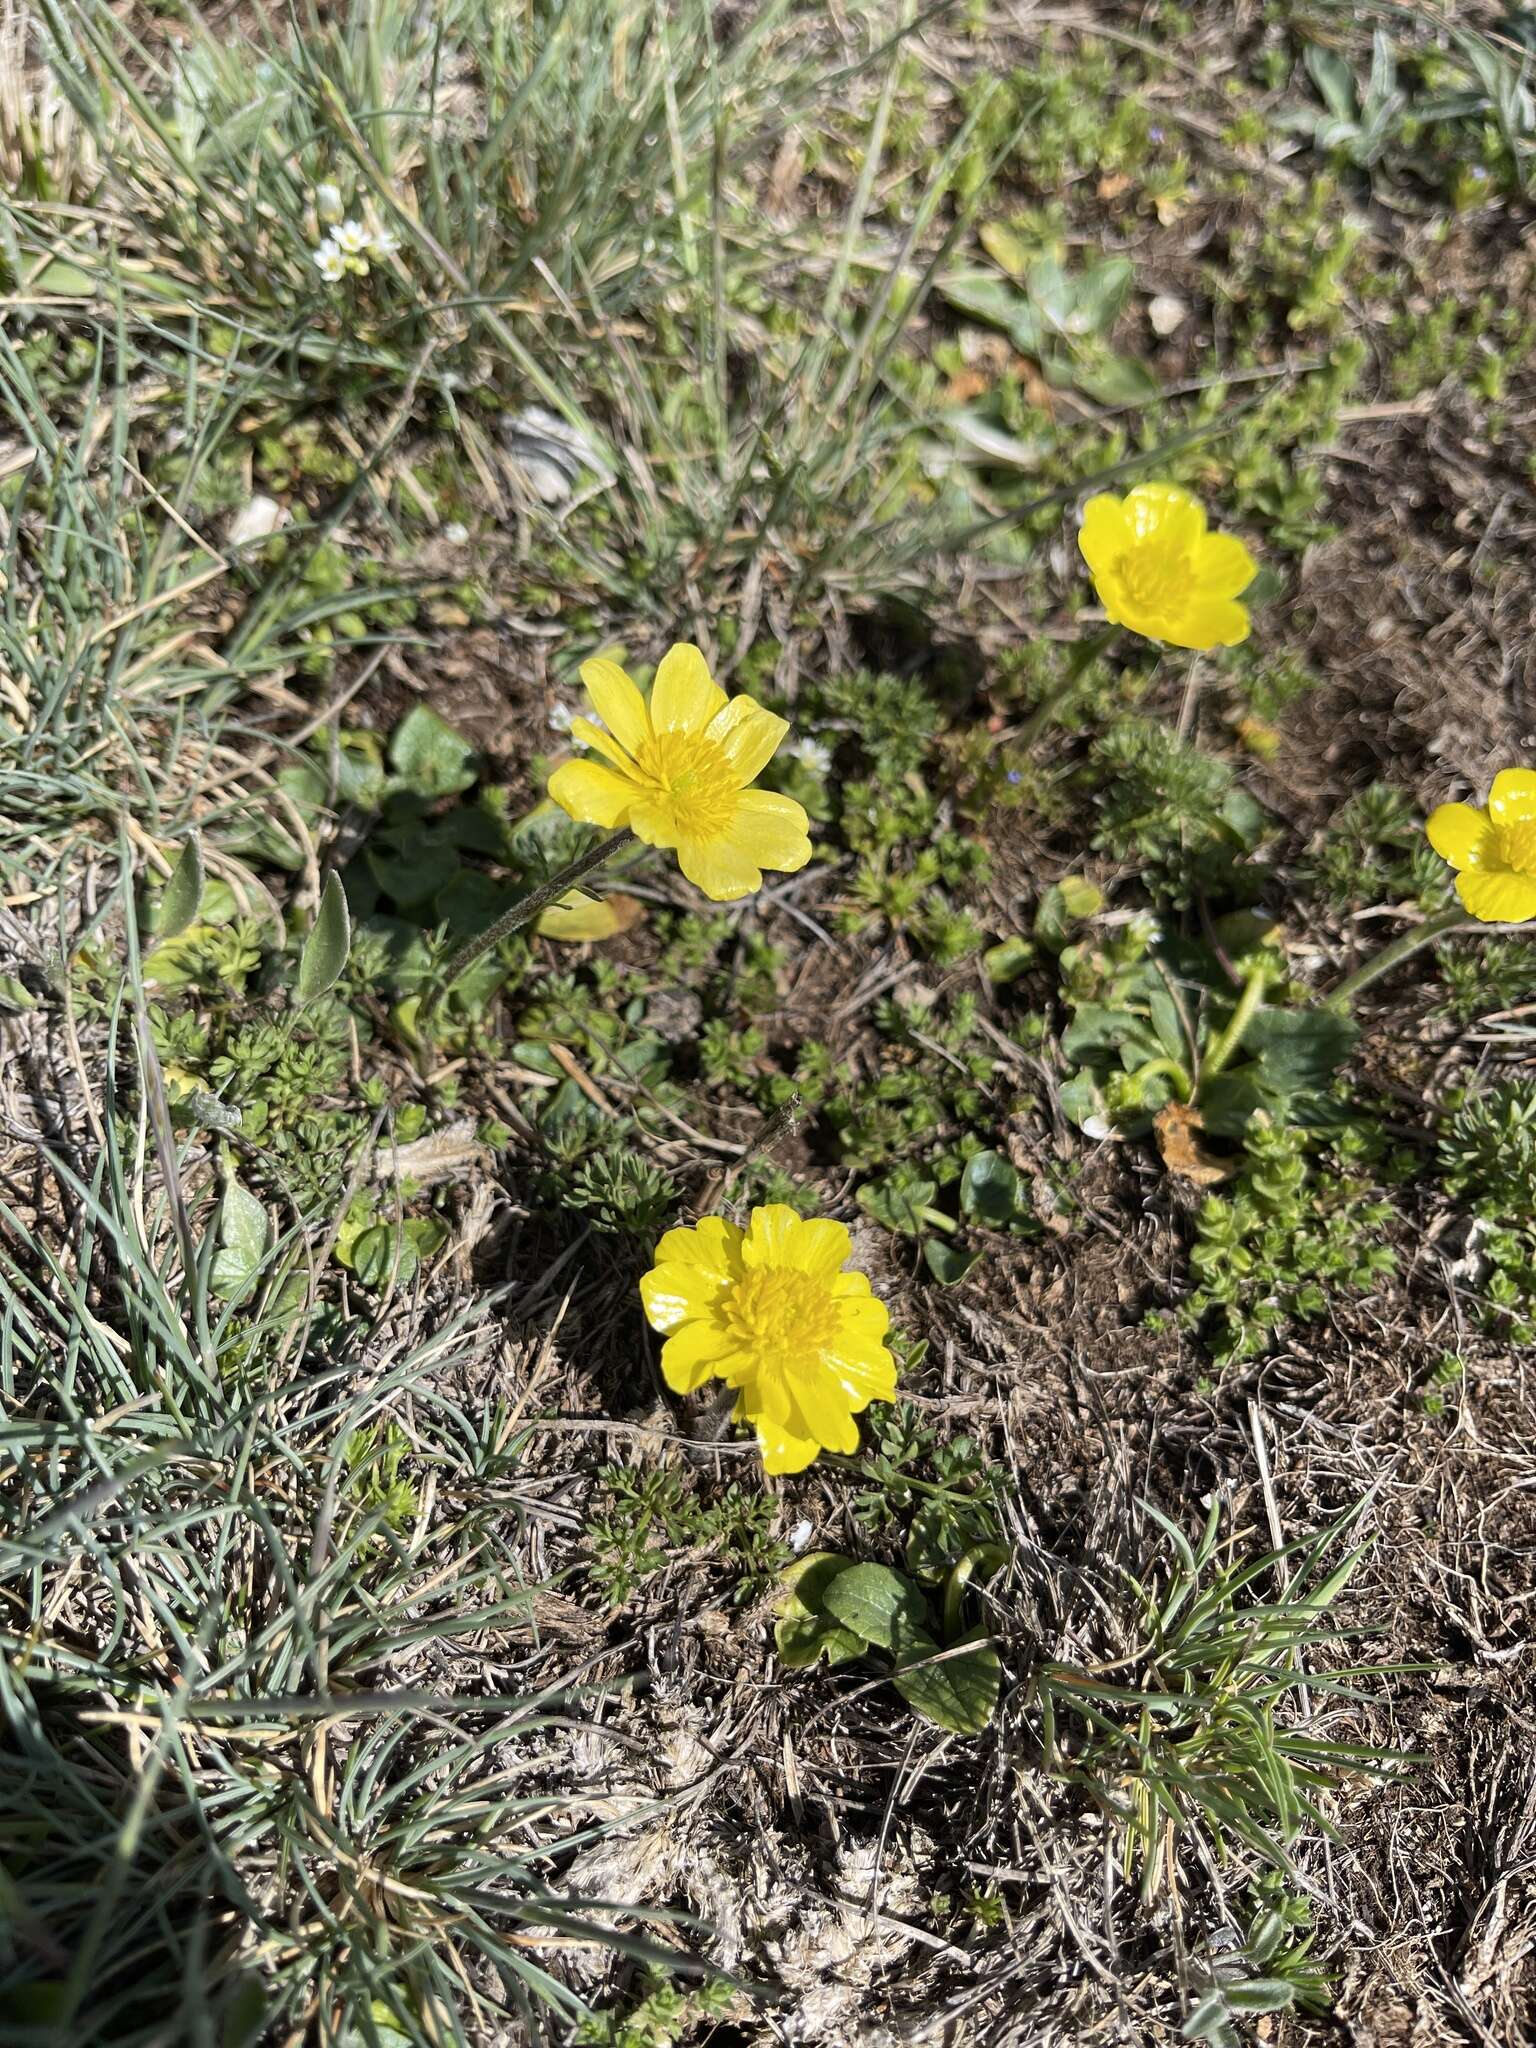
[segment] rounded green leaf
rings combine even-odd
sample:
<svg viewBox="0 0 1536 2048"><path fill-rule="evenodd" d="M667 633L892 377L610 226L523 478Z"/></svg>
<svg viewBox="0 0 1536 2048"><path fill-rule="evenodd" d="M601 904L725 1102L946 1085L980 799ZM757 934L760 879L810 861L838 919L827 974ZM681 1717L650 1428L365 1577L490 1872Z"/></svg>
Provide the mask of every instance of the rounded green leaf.
<svg viewBox="0 0 1536 2048"><path fill-rule="evenodd" d="M931 1636L917 1632L904 1644L904 1657L893 1678L898 1690L916 1712L939 1727L961 1735L975 1735L987 1726L995 1712L1001 1689L1001 1664L994 1650L984 1644L944 1653Z"/></svg>
<svg viewBox="0 0 1536 2048"><path fill-rule="evenodd" d="M200 908L205 886L205 871L198 838L194 833L188 839L168 879L161 897L156 932L157 941L163 943L177 936L193 922Z"/></svg>
<svg viewBox="0 0 1536 2048"><path fill-rule="evenodd" d="M296 985L297 1001L306 1004L325 994L338 980L346 965L350 949L351 929L344 891L338 875L333 871L327 879L315 922L305 941L301 954Z"/></svg>
<svg viewBox="0 0 1536 2048"><path fill-rule="evenodd" d="M1016 1220L1020 1211L1020 1176L1005 1156L994 1150L984 1150L973 1155L966 1165L961 1182L961 1208L966 1217L992 1229L1005 1230Z"/></svg>
<svg viewBox="0 0 1536 2048"><path fill-rule="evenodd" d="M924 1628L927 1607L916 1587L903 1575L881 1564L856 1565L834 1577L822 1593L822 1610L866 1643L892 1651L899 1635Z"/></svg>

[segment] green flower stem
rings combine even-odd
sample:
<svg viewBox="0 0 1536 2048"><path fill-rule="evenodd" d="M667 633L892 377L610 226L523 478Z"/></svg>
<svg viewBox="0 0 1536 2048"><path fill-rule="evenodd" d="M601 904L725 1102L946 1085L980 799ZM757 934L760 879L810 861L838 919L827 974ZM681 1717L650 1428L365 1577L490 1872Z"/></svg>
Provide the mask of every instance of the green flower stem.
<svg viewBox="0 0 1536 2048"><path fill-rule="evenodd" d="M1133 1082L1139 1084L1150 1078L1165 1076L1173 1083L1175 1091L1182 1101L1188 1102L1193 1092L1193 1081L1187 1068L1178 1060L1168 1057L1155 1059L1136 1069L1131 1078Z"/></svg>
<svg viewBox="0 0 1536 2048"><path fill-rule="evenodd" d="M600 867L630 841L633 835L627 828L603 840L512 905L484 931L471 940L450 960L442 985L422 1014L421 1023L426 1024L463 975L481 958L505 938L538 918L544 911L560 901L579 882Z"/></svg>
<svg viewBox="0 0 1536 2048"><path fill-rule="evenodd" d="M1245 1034L1259 1006L1269 975L1268 967L1262 962L1253 967L1246 978L1240 998L1227 1024L1206 1053L1201 1063L1202 1078L1219 1074L1239 1049Z"/></svg>
<svg viewBox="0 0 1536 2048"><path fill-rule="evenodd" d="M964 1592L973 1575L978 1573L985 1578L1004 1568L1009 1560L1009 1550L998 1544L984 1542L974 1546L959 1559L946 1580L943 1597L943 1625L945 1642L952 1645L958 1638L963 1615L962 1607Z"/></svg>
<svg viewBox="0 0 1536 2048"><path fill-rule="evenodd" d="M1331 1003L1349 1003L1365 988L1423 947L1455 931L1473 926L1479 922L1458 905L1437 913L1389 943L1359 966L1330 992L1328 999Z"/></svg>
<svg viewBox="0 0 1536 2048"><path fill-rule="evenodd" d="M1053 717L1060 701L1094 661L1107 650L1121 629L1112 624L1097 631L1078 644L1070 657L1062 681L1036 708L1021 728L1017 736L1019 743L1027 747L1037 739Z"/></svg>

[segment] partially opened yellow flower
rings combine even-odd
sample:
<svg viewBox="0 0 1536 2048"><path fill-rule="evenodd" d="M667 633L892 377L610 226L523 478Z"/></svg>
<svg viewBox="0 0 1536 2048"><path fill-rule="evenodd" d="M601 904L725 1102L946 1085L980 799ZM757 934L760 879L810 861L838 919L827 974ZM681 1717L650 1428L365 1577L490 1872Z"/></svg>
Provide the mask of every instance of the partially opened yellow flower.
<svg viewBox="0 0 1536 2048"><path fill-rule="evenodd" d="M800 804L785 796L750 788L788 731L788 724L745 695L731 699L712 677L699 648L679 643L660 662L648 702L625 672L611 660L595 658L582 666L581 676L602 726L580 717L572 721L572 734L611 765L585 760L563 764L550 778L549 795L574 818L609 830L626 826L648 845L675 849L683 874L714 901L731 901L761 887L763 868L795 872L811 858L808 816Z"/></svg>
<svg viewBox="0 0 1536 2048"><path fill-rule="evenodd" d="M682 1395L717 1377L739 1391L734 1414L755 1428L767 1473L804 1470L822 1449L852 1453L860 1441L854 1415L873 1401L895 1397L895 1362L884 1342L889 1316L862 1273L842 1271L852 1247L846 1227L829 1219L805 1221L785 1204L755 1208L746 1230L717 1216L667 1233L657 1246L655 1267L640 1282L645 1313L653 1328L667 1335L660 1360L667 1385Z"/></svg>
<svg viewBox="0 0 1536 2048"><path fill-rule="evenodd" d="M1456 870L1455 890L1463 906L1477 920L1492 922L1520 922L1536 918L1536 771L1518 768L1501 771L1493 780L1485 810L1462 802L1440 805L1428 818L1425 831L1434 850Z"/></svg>
<svg viewBox="0 0 1536 2048"><path fill-rule="evenodd" d="M1208 532L1204 508L1190 493L1173 484L1151 483L1135 487L1122 498L1103 493L1087 500L1078 539L1098 596L1111 622L1153 640L1196 651L1237 644L1249 635L1249 616L1236 600L1257 573L1257 564L1246 546L1234 536Z"/></svg>

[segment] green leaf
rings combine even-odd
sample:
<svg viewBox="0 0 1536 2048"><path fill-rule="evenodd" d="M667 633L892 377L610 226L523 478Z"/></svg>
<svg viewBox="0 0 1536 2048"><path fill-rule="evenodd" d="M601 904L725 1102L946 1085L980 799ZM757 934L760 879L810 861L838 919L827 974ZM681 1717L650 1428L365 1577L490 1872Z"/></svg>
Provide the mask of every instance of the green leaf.
<svg viewBox="0 0 1536 2048"><path fill-rule="evenodd" d="M1075 284L1075 305L1068 324L1072 331L1106 337L1125 306L1134 282L1134 266L1128 257L1107 257L1088 267Z"/></svg>
<svg viewBox="0 0 1536 2048"><path fill-rule="evenodd" d="M1067 942L1072 925L1094 915L1103 905L1103 893L1097 886L1081 877L1069 876L1050 886L1042 896L1036 912L1035 931L1040 940L1054 951L1059 951Z"/></svg>
<svg viewBox="0 0 1536 2048"><path fill-rule="evenodd" d="M808 1668L823 1658L833 1667L865 1654L865 1641L824 1612L824 1594L834 1579L854 1568L852 1560L833 1552L811 1552L794 1564L782 1575L786 1590L775 1627L775 1644L780 1659L788 1669Z"/></svg>
<svg viewBox="0 0 1536 2048"><path fill-rule="evenodd" d="M1339 120L1353 123L1357 110L1356 84L1352 69L1344 58L1318 44L1308 43L1303 53L1304 65L1332 114Z"/></svg>
<svg viewBox="0 0 1536 2048"><path fill-rule="evenodd" d="M445 721L423 704L413 708L395 729L389 745L389 764L406 788L425 798L433 799L455 794L471 786L475 779L475 749Z"/></svg>
<svg viewBox="0 0 1536 2048"><path fill-rule="evenodd" d="M194 832L188 839L167 881L161 897L156 932L157 941L163 943L177 937L197 917L201 904L206 880L199 839Z"/></svg>
<svg viewBox="0 0 1536 2048"><path fill-rule="evenodd" d="M931 1636L917 1630L907 1642L892 1682L915 1711L937 1726L961 1735L981 1733L993 1717L1000 1696L1002 1672L997 1653L984 1643L944 1656Z"/></svg>
<svg viewBox="0 0 1536 2048"><path fill-rule="evenodd" d="M932 1202L937 1192L936 1182L923 1178L911 1165L903 1165L881 1180L869 1183L859 1189L857 1198L861 1207L888 1229L912 1236L921 1235L926 1220L923 1213Z"/></svg>
<svg viewBox="0 0 1536 2048"><path fill-rule="evenodd" d="M1330 1084L1358 1039L1358 1028L1349 1017L1324 1008L1300 1012L1261 1007L1250 1022L1243 1041L1245 1051L1261 1065L1265 1090L1282 1099L1301 1093L1321 1091Z"/></svg>
<svg viewBox="0 0 1536 2048"><path fill-rule="evenodd" d="M969 273L948 278L939 288L941 296L963 316L1003 329L1020 353L1036 358L1045 339L1045 325L1027 297L1016 287L988 273Z"/></svg>
<svg viewBox="0 0 1536 2048"><path fill-rule="evenodd" d="M401 1286L409 1283L418 1263L414 1247L392 1223L376 1223L363 1230L352 1244L348 1263L362 1285L375 1292L382 1292L393 1281Z"/></svg>
<svg viewBox="0 0 1536 2048"><path fill-rule="evenodd" d="M0 1012L23 1012L36 1008L36 1000L17 976L0 972Z"/></svg>
<svg viewBox="0 0 1536 2048"><path fill-rule="evenodd" d="M1285 1980L1259 1978L1225 1987L1225 1999L1229 2011L1236 2013L1262 2014L1287 2010L1294 2001L1294 1986Z"/></svg>
<svg viewBox="0 0 1536 2048"><path fill-rule="evenodd" d="M460 874L461 864L455 850L438 839L421 836L412 851L398 850L383 844L371 844L365 848L365 862L380 891L398 908L410 912L430 903Z"/></svg>
<svg viewBox="0 0 1536 2048"><path fill-rule="evenodd" d="M977 228L977 238L981 246L998 266L1014 278L1022 277L1034 252L1030 243L1005 224L987 221Z"/></svg>
<svg viewBox="0 0 1536 2048"><path fill-rule="evenodd" d="M907 1636L925 1626L927 1607L916 1587L902 1574L882 1564L861 1564L833 1576L821 1596L823 1610L862 1641L892 1651L900 1633Z"/></svg>
<svg viewBox="0 0 1536 2048"><path fill-rule="evenodd" d="M1036 947L1030 940L1018 934L1013 934L987 950L983 956L983 965L990 980L998 986L1010 983L1026 970L1036 956Z"/></svg>
<svg viewBox="0 0 1536 2048"><path fill-rule="evenodd" d="M1151 993L1148 1004L1149 1018L1163 1054L1184 1065L1190 1059L1190 1049L1179 1005L1166 987L1159 987Z"/></svg>
<svg viewBox="0 0 1536 2048"><path fill-rule="evenodd" d="M976 1502L937 1497L926 1500L913 1516L904 1547L904 1559L909 1572L920 1584L932 1586L948 1576L983 1510Z"/></svg>
<svg viewBox="0 0 1536 2048"><path fill-rule="evenodd" d="M863 1639L824 1616L785 1614L775 1623L775 1645L778 1656L787 1670L810 1668L823 1659L832 1668L863 1656L867 1647Z"/></svg>
<svg viewBox="0 0 1536 2048"><path fill-rule="evenodd" d="M255 2048L264 2030L267 2017L267 2003L262 1979L253 1971L242 1971L235 1979L225 2001L220 2039L221 2048Z"/></svg>
<svg viewBox="0 0 1536 2048"><path fill-rule="evenodd" d="M210 1284L214 1293L225 1300L237 1300L247 1293L260 1274L267 1248L269 1228L267 1213L262 1203L231 1174L227 1179L219 1210L218 1241L221 1248L213 1262Z"/></svg>
<svg viewBox="0 0 1536 2048"><path fill-rule="evenodd" d="M939 1238L928 1238L923 1243L923 1256L931 1274L940 1285L951 1286L964 1279L984 1255L981 1248L963 1249Z"/></svg>
<svg viewBox="0 0 1536 2048"><path fill-rule="evenodd" d="M982 1150L968 1161L961 1179L960 1198L962 1212L967 1218L992 1229L1005 1230L1020 1216L1021 1181L1018 1173L1006 1158L994 1150Z"/></svg>
<svg viewBox="0 0 1536 2048"><path fill-rule="evenodd" d="M1108 406L1138 406L1158 401L1163 389L1147 365L1131 358L1107 356L1097 360L1074 364L1069 380L1095 402Z"/></svg>
<svg viewBox="0 0 1536 2048"><path fill-rule="evenodd" d="M296 984L296 996L300 1005L312 1002L332 988L345 968L350 950L351 930L345 895L339 876L333 871L327 879L316 918L302 948Z"/></svg>

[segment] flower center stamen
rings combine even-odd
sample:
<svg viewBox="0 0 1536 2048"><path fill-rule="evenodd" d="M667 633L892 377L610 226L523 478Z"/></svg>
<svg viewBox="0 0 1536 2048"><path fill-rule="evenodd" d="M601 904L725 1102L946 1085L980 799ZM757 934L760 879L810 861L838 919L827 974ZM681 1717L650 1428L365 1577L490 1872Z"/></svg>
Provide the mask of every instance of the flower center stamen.
<svg viewBox="0 0 1536 2048"><path fill-rule="evenodd" d="M1502 864L1514 872L1536 878L1536 817L1495 826L1495 839Z"/></svg>
<svg viewBox="0 0 1536 2048"><path fill-rule="evenodd" d="M668 729L642 741L636 753L636 764L642 776L656 787L658 796L672 807L679 832L686 838L708 838L724 831L731 821L740 789L740 778L734 775L725 752L703 734Z"/></svg>
<svg viewBox="0 0 1536 2048"><path fill-rule="evenodd" d="M1154 613L1165 612L1191 591L1192 579L1190 559L1186 550L1169 553L1165 543L1133 547L1121 556L1116 566L1125 593L1136 607Z"/></svg>
<svg viewBox="0 0 1536 2048"><path fill-rule="evenodd" d="M825 1283L801 1271L784 1268L758 1268L745 1273L721 1305L728 1328L742 1346L798 1363L810 1363L836 1336L839 1320L838 1308Z"/></svg>

